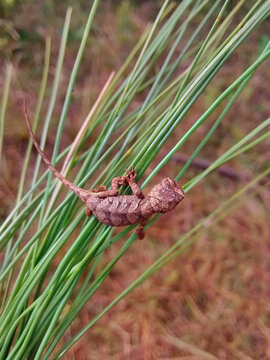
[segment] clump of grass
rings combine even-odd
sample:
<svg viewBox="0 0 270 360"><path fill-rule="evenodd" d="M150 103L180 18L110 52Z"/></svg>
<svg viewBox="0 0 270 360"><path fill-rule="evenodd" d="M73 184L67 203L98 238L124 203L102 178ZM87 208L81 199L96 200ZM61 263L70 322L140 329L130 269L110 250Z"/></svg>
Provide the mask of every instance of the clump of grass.
<svg viewBox="0 0 270 360"><path fill-rule="evenodd" d="M63 201L58 204L57 199L61 189L48 170L39 176L40 158L37 158L32 186L23 196L24 183L31 149L30 141L25 159L16 205L1 227L0 245L6 252L0 275L3 293L0 329L1 359L20 359L59 358L115 304L162 267L177 256L201 236L203 231L230 212L247 192L255 191L253 186L270 173L267 169L196 225L169 248L140 276L60 348L58 344L83 307L98 290L119 260L136 240L132 225L115 234L113 228L100 224L94 217L86 218L82 206L73 194L68 193ZM83 187L88 180L93 187L102 184L109 185L113 177L123 174L126 167L132 163L138 172L138 179L142 177L193 105L228 59L248 36L270 13L270 1L256 1L233 31L228 30L230 23L244 1L227 13L228 2L216 1L197 27L192 37L182 45L187 29L193 18L200 14L209 1L197 2L186 0L168 12L169 0L164 2L152 26L146 30L131 55L107 88L94 111L86 133L75 140L76 150L72 143L59 155L59 148L78 71L99 1L95 0L92 7L70 77L55 139L52 163L56 164L68 154L67 171L74 169L77 174L73 182ZM223 106L222 111L185 166L178 173L175 179L180 180L186 172L191 162L208 142L255 71L270 55L270 42L243 73L232 82L194 123L155 167L141 185L143 189L181 147L189 140L219 106ZM223 164L264 141L269 135L270 120L266 119L227 150L204 171L182 185L187 194L213 171ZM44 146L57 97L67 42L72 10L67 11L51 95L43 127L41 145ZM39 120L41 107L44 99L50 58L50 40L47 39L43 75L35 117L35 125ZM98 265L103 261L104 251L129 233L131 234L113 259L97 271ZM56 269L52 270L53 261L70 239L74 240ZM85 149L84 142L103 126L90 148ZM135 104L136 95L145 93L147 88L147 95L141 104ZM3 103L7 100L9 79L7 74L6 88ZM178 68L188 62L189 66L182 72L177 72ZM206 27L208 32L204 39L200 34ZM156 221L157 216L150 220L146 228ZM4 110L0 126L3 134ZM153 71L163 58L158 72ZM214 21L211 17L218 11ZM126 68L132 68L128 74Z"/></svg>

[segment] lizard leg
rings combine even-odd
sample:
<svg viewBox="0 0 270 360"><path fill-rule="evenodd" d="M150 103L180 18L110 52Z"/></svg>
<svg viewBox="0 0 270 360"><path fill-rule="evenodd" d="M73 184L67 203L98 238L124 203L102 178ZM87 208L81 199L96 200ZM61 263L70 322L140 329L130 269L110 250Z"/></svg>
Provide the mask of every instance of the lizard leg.
<svg viewBox="0 0 270 360"><path fill-rule="evenodd" d="M103 191L107 191L107 187L104 185L100 186L100 187L90 190L91 192L98 193Z"/></svg>
<svg viewBox="0 0 270 360"><path fill-rule="evenodd" d="M86 216L91 216L92 215L92 211L87 207L85 209Z"/></svg>
<svg viewBox="0 0 270 360"><path fill-rule="evenodd" d="M130 165L131 171L127 169L126 170L127 174L125 177L126 181L129 185L134 195L141 199L145 198L144 197L144 195L138 185L135 180L137 175L136 170L135 172L134 166Z"/></svg>
<svg viewBox="0 0 270 360"><path fill-rule="evenodd" d="M136 230L137 236L139 240L142 240L143 239L145 235L144 231L144 227L146 223L146 220L144 219L140 221L140 224Z"/></svg>
<svg viewBox="0 0 270 360"><path fill-rule="evenodd" d="M112 179L111 184L111 188L113 189L109 190L102 191L96 195L99 197L100 198L105 198L111 196L117 196L118 194L118 190L119 186L124 186L128 183L127 182L125 178L120 176L121 177L116 177Z"/></svg>

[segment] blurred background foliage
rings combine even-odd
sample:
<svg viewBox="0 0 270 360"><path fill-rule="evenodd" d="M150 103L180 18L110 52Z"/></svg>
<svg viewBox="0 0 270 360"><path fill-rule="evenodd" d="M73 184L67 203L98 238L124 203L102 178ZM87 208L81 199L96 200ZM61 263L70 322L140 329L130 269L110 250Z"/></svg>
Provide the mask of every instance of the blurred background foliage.
<svg viewBox="0 0 270 360"><path fill-rule="evenodd" d="M270 276L269 261L270 253L269 244L270 232L267 216L269 193L266 188L227 218L207 231L184 253L159 271L106 314L73 348L74 359L154 359L158 358L201 359L268 359L270 355L269 316ZM4 219L14 205L19 178L29 135L22 116L21 99L26 98L30 106L36 103L44 61L44 41L48 34L52 36L51 70L48 83L52 82L66 9L69 5L73 7L73 13L62 74L70 73L89 10L89 1L66 1L2 0L0 4L0 64L3 71L6 62L11 61L13 66L13 75L6 117L5 140L5 151L0 184L1 219ZM173 213L162 216L148 231L146 242L136 242L132 249L111 273L104 283L103 290L94 295L91 303L87 304L74 324L73 331L78 330L94 316L97 310L105 307L123 289L172 244L179 234L186 232L202 217L210 213L220 202L225 200L257 173L264 170L269 162L269 142L264 142L247 153L242 154L194 188L185 200L184 212L181 206ZM154 20L162 1L112 1L102 1L94 23L91 37L88 42L77 80L61 145L62 150L73 140L83 119L96 98L111 71L119 69L137 42L144 28ZM269 61L259 68L207 145L202 151L197 165L192 166L185 175L183 181L187 181L201 171L203 164L209 164L270 114L269 94L270 70ZM186 117L186 121L179 126L154 162L153 166L158 163L183 132L187 131L193 119L198 117L228 85L255 59L269 38L269 19L258 27L228 60L212 83L198 100ZM184 145L168 164L156 177L156 181L165 176L173 176L175 172L192 152L210 127L205 124L192 139ZM50 156L54 140L55 131L69 78L62 76L61 88L53 117L52 128L47 139L46 151ZM98 265L101 270L119 250L120 245L116 243ZM247 0L241 11L234 20L236 24L243 14L255 2ZM201 13L194 21L188 31L190 35L205 14ZM0 71L0 85L4 84L5 72ZM136 100L139 104L144 99L141 93ZM30 185L32 174L28 172L27 177ZM229 7L233 7L238 1L231 1ZM206 35L210 28L203 30ZM200 352L203 348L207 353Z"/></svg>

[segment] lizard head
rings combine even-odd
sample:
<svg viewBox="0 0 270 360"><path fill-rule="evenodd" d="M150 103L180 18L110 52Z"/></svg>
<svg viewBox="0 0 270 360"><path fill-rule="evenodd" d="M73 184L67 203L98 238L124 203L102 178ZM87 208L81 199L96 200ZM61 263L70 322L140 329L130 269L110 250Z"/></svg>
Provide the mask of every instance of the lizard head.
<svg viewBox="0 0 270 360"><path fill-rule="evenodd" d="M184 191L177 182L173 179L169 178L165 178L158 184L152 189L148 195L148 197L152 198L151 202L156 212L164 213L170 211L175 208L180 201L184 198Z"/></svg>

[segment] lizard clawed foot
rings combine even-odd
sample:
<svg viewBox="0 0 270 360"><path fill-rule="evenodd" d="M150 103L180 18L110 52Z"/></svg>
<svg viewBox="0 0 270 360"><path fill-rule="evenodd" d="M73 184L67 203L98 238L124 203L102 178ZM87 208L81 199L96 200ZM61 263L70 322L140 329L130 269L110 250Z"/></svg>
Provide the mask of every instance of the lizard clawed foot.
<svg viewBox="0 0 270 360"><path fill-rule="evenodd" d="M124 177L120 177L118 181L119 186L127 186L128 185L126 176L122 176Z"/></svg>
<svg viewBox="0 0 270 360"><path fill-rule="evenodd" d="M95 189L92 189L91 192L98 193L98 192L107 191L107 187L104 185L101 186Z"/></svg>
<svg viewBox="0 0 270 360"><path fill-rule="evenodd" d="M127 169L126 170L127 175L123 177L127 179L126 180L127 182L131 181L135 181L135 180L137 176L137 174L135 170L133 165L128 166L132 169L131 170Z"/></svg>
<svg viewBox="0 0 270 360"><path fill-rule="evenodd" d="M139 226L136 230L137 236L139 240L143 240L145 235L144 230L143 232L143 227L141 227Z"/></svg>
<svg viewBox="0 0 270 360"><path fill-rule="evenodd" d="M144 227L146 223L146 220L144 219L143 218L140 222L140 223L136 230L137 236L139 240L145 239L144 238L145 234L144 231Z"/></svg>

